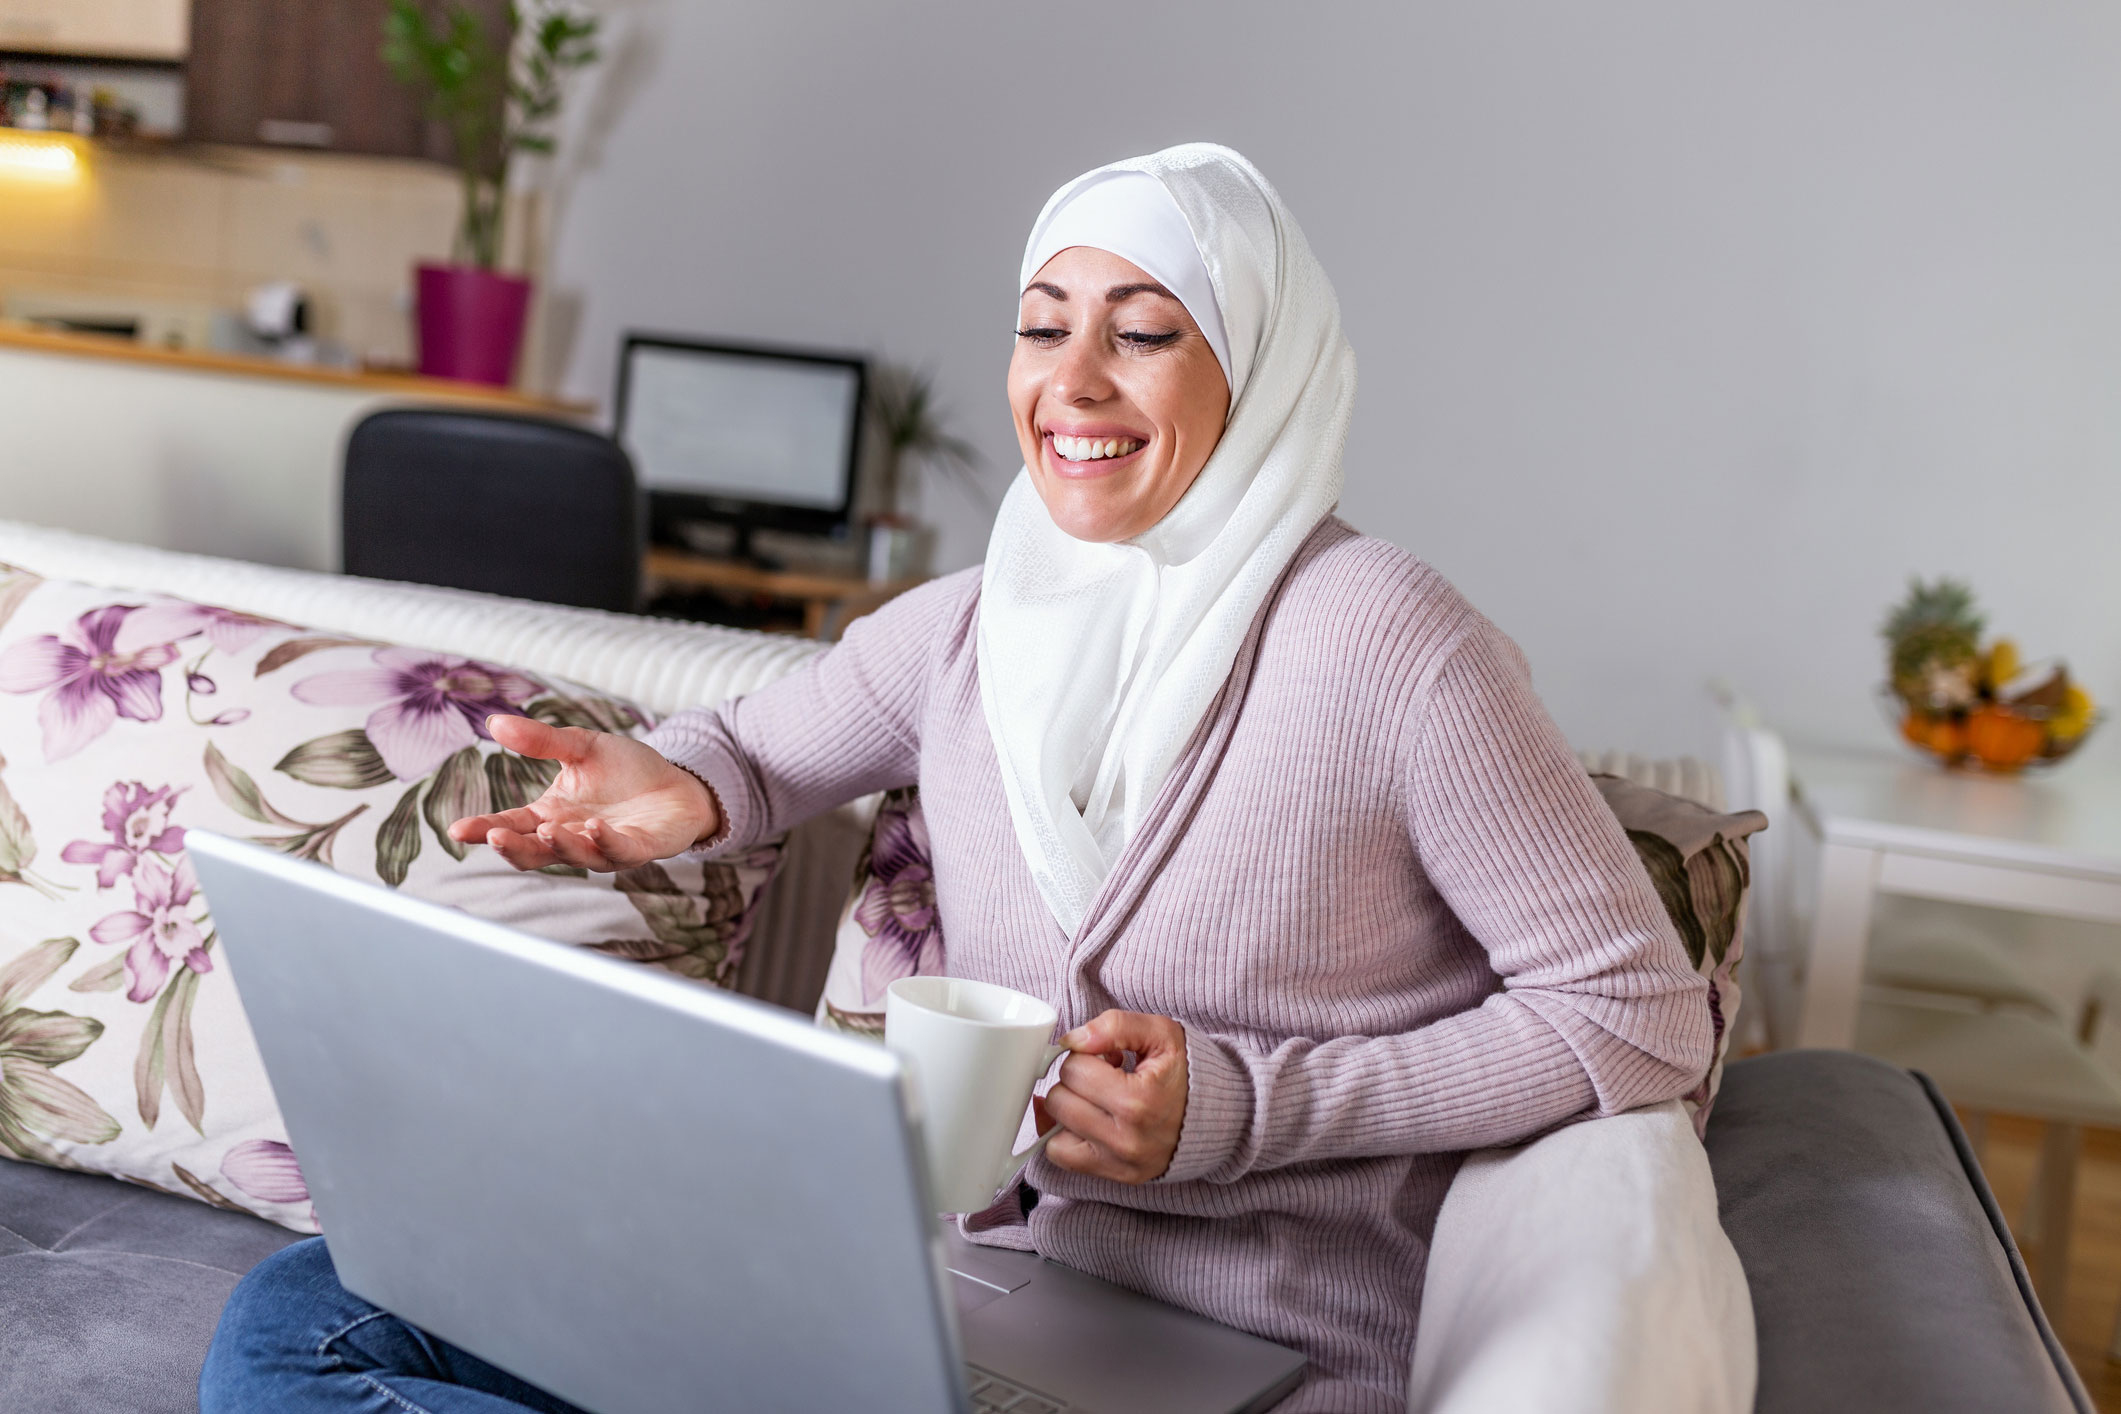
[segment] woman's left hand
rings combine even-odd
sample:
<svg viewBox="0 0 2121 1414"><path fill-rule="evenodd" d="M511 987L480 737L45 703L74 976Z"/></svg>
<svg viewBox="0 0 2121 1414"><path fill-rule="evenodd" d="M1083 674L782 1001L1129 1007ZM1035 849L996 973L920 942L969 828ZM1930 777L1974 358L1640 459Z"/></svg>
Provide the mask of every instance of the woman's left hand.
<svg viewBox="0 0 2121 1414"><path fill-rule="evenodd" d="M1075 1053L1063 1060L1058 1081L1037 1103L1041 1131L1051 1122L1061 1127L1047 1145L1046 1156L1061 1168L1131 1184L1147 1183L1166 1173L1177 1148L1187 1100L1187 1049L1183 1025L1171 1018L1110 1009L1060 1040ZM1124 1053L1132 1051L1136 1058L1132 1071L1124 1069Z"/></svg>

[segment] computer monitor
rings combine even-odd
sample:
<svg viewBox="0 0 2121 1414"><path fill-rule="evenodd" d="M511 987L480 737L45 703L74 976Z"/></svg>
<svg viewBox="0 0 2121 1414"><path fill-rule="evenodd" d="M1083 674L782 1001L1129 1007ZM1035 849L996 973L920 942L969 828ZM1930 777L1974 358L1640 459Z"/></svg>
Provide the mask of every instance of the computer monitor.
<svg viewBox="0 0 2121 1414"><path fill-rule="evenodd" d="M853 502L867 364L858 356L630 334L623 339L613 435L631 455L659 538L671 539L684 521L718 521L736 528L736 555L749 557L749 531L762 528L831 535L848 525Z"/></svg>

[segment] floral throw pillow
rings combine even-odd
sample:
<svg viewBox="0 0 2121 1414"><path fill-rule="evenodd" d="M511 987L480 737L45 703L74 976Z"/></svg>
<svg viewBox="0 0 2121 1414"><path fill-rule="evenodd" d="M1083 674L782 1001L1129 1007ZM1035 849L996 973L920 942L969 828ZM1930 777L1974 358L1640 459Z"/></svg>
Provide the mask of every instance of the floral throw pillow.
<svg viewBox="0 0 2121 1414"><path fill-rule="evenodd" d="M1682 1098L1703 1134L1722 1073L1740 999L1736 974L1743 952L1743 915L1749 876L1749 836L1768 826L1767 817L1756 810L1727 814L1613 775L1593 774L1593 782L1622 825L1642 861L1696 969L1707 978L1714 1035L1711 1066L1695 1090Z"/></svg>
<svg viewBox="0 0 2121 1414"><path fill-rule="evenodd" d="M945 962L944 934L937 910L929 838L917 789L911 787L886 794L856 867L854 884L836 932L834 956L815 1018L822 1026L875 1038L883 1035L885 989L901 976L942 974Z"/></svg>
<svg viewBox="0 0 2121 1414"><path fill-rule="evenodd" d="M606 876L561 867L520 875L487 850L448 839L452 819L534 799L557 768L503 752L486 736L485 717L497 711L639 735L653 723L639 707L567 683L455 655L321 633L209 606L37 577L0 565L0 1156L105 1173L315 1232L316 1222L183 844L192 827L233 835L488 918L717 985L733 980L759 899L780 858L775 846L715 865L672 861Z"/></svg>

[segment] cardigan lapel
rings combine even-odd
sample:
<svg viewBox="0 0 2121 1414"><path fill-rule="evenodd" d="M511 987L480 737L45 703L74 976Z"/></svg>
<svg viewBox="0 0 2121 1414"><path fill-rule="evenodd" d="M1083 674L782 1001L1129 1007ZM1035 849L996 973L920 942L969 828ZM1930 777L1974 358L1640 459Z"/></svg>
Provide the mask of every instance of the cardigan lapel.
<svg viewBox="0 0 2121 1414"><path fill-rule="evenodd" d="M1330 516L1321 522L1290 562L1259 609L1234 660L1229 674L1141 822L1090 904L1069 950L1070 985L1116 938L1192 820L1221 763L1247 693L1265 625L1296 566L1313 553L1319 537L1338 523Z"/></svg>

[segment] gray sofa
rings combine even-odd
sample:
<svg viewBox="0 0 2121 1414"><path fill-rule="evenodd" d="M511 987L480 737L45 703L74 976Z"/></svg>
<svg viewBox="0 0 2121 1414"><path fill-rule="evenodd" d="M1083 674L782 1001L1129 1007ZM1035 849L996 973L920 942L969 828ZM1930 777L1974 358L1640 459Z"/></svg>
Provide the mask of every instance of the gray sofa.
<svg viewBox="0 0 2121 1414"><path fill-rule="evenodd" d="M1730 1065L1706 1141L1726 1226L1750 1281L1760 1337L1759 1410L1766 1414L1926 1414L2093 1410L2033 1296L2025 1268L1948 1107L1923 1078L1848 1052L1786 1052ZM61 1414L158 1414L195 1410L195 1378L221 1307L240 1275L295 1236L256 1219L105 1179L0 1160L0 1410Z"/></svg>

